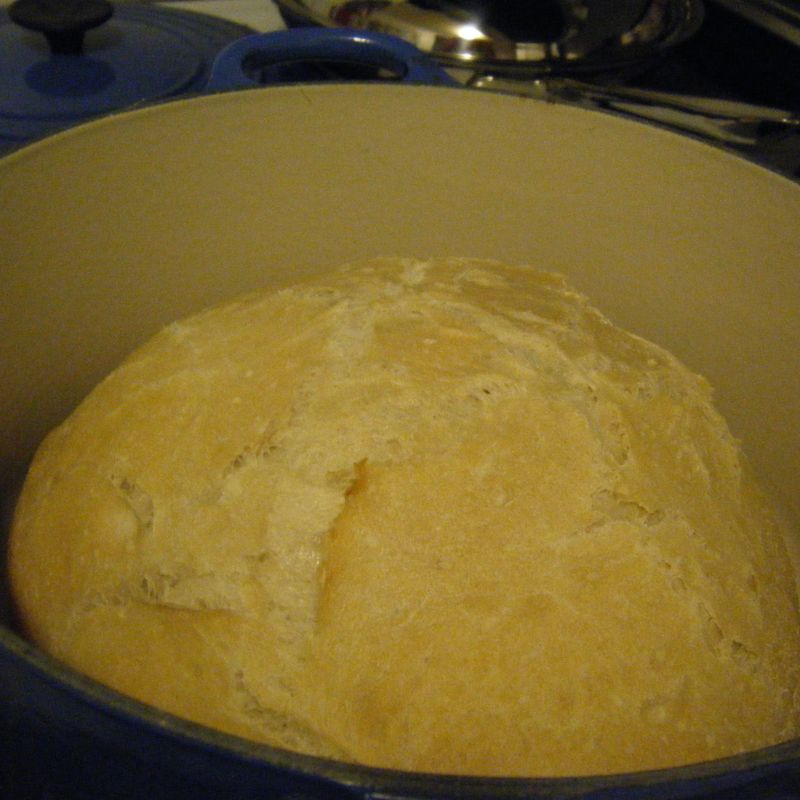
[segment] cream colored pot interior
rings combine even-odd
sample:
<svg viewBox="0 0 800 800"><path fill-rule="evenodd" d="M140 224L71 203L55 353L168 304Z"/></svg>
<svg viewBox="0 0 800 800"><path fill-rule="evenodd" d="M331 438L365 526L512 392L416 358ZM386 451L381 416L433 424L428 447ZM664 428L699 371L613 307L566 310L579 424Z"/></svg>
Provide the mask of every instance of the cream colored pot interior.
<svg viewBox="0 0 800 800"><path fill-rule="evenodd" d="M715 384L719 404L758 468L794 513L800 512L800 318L800 186L714 149L668 133L599 114L515 98L461 90L386 85L326 86L245 91L178 102L109 118L30 147L0 162L0 379L0 466L6 476L25 464L40 437L72 407L96 379L164 322L243 290L358 257L378 254L471 255L526 262L563 272L616 322L669 348Z"/></svg>

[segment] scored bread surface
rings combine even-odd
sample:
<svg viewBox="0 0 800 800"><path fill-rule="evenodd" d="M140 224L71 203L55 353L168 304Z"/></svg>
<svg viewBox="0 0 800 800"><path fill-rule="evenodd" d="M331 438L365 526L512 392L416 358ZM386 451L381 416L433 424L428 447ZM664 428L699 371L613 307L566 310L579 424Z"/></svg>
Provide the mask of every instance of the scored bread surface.
<svg viewBox="0 0 800 800"><path fill-rule="evenodd" d="M209 726L290 749L391 768L485 775L572 775L675 766L754 749L799 735L800 627L794 578L776 515L752 479L703 379L691 373L663 350L615 327L559 277L535 269L468 259L382 259L348 266L297 284L250 295L168 326L112 373L40 447L17 509L9 553L12 588L28 634L47 651L103 683L151 704Z"/></svg>

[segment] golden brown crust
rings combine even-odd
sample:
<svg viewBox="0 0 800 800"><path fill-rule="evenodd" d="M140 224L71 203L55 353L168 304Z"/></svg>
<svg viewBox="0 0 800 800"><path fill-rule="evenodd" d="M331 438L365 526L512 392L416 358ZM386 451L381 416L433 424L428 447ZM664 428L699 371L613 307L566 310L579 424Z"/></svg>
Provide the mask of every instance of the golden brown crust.
<svg viewBox="0 0 800 800"><path fill-rule="evenodd" d="M31 636L53 654L126 693L206 724L289 748L404 769L498 775L565 775L672 766L755 748L797 736L800 634L794 578L774 512L749 476L730 433L712 405L709 386L662 350L614 327L558 277L527 268L466 259L379 259L269 293L253 295L168 327L102 383L40 449L21 498L10 543L10 568L14 591Z"/></svg>

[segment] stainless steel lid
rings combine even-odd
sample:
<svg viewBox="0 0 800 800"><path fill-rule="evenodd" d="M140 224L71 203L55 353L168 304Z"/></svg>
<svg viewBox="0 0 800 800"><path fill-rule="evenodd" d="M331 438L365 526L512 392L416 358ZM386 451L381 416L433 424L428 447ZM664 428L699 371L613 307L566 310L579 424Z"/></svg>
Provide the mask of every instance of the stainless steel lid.
<svg viewBox="0 0 800 800"><path fill-rule="evenodd" d="M702 0L543 0L533 3L514 0L347 0L276 0L288 24L362 28L392 34L406 40L447 66L480 72L503 73L522 77L612 71L634 67L690 37L699 27L703 14Z"/></svg>

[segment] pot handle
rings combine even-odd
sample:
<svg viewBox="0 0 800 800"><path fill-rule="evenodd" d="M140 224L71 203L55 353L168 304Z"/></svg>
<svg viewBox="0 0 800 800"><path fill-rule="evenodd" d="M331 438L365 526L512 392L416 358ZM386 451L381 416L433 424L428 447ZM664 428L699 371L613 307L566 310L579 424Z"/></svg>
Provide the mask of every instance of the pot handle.
<svg viewBox="0 0 800 800"><path fill-rule="evenodd" d="M252 87L275 83L288 83L320 79L321 73L314 70L314 63L337 63L384 69L403 82L437 85L459 85L450 75L414 46L395 36L365 30L341 28L300 28L247 36L234 42L219 53L212 65L206 91L213 92Z"/></svg>

